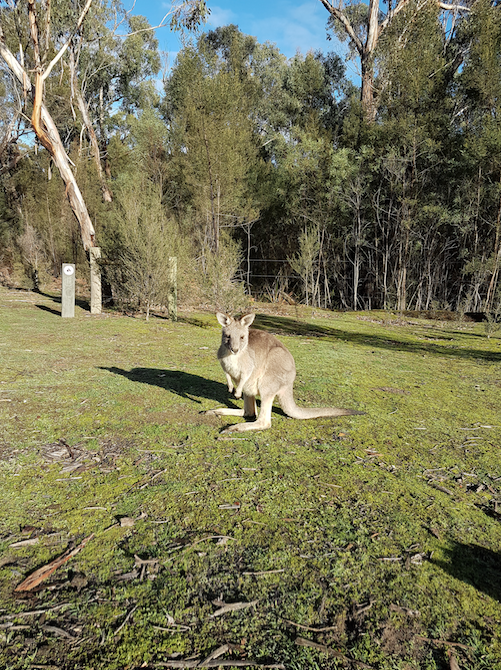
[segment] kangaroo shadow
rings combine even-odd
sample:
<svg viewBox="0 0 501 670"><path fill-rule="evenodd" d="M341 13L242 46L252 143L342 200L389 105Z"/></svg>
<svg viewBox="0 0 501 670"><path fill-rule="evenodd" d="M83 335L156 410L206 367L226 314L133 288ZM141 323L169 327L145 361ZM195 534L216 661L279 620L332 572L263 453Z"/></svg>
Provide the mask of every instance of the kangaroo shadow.
<svg viewBox="0 0 501 670"><path fill-rule="evenodd" d="M156 386L201 405L199 398L203 397L230 408L241 409L243 401L239 401L240 405L236 404L229 395L226 384L182 371L153 368L134 368L129 371L115 367L98 366L98 369L105 370L114 374L120 375L132 381ZM279 416L286 416L281 408L274 406L272 411ZM258 399L258 407L260 403Z"/></svg>
<svg viewBox="0 0 501 670"><path fill-rule="evenodd" d="M455 578L459 579L501 602L501 552L491 550L475 544L455 543L453 547L447 550L449 556L448 560L431 559L431 562L438 566Z"/></svg>
<svg viewBox="0 0 501 670"><path fill-rule="evenodd" d="M206 398L218 403L225 404L234 408L238 407L229 399L226 385L222 383L183 371L154 368L134 368L126 370L120 368L99 366L100 369L125 377L131 381L156 386L189 400L201 404L200 398Z"/></svg>

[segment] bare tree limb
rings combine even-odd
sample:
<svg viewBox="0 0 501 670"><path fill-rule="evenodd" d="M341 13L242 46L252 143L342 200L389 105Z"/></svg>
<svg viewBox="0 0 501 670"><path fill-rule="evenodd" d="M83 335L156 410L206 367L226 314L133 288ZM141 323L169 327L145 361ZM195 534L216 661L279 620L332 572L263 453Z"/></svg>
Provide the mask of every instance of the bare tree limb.
<svg viewBox="0 0 501 670"><path fill-rule="evenodd" d="M89 10L93 0L88 0L84 8L72 33L63 46L56 55L46 68L44 72L42 81L45 81L50 74L53 68L61 58L64 54L71 42L71 41L80 28Z"/></svg>
<svg viewBox="0 0 501 670"><path fill-rule="evenodd" d="M362 54L363 50L363 45L360 39L356 34L354 29L349 20L346 16L339 8L335 7L332 3L327 0L320 0L329 13L342 24L346 32L350 38L353 42L356 48L360 55Z"/></svg>

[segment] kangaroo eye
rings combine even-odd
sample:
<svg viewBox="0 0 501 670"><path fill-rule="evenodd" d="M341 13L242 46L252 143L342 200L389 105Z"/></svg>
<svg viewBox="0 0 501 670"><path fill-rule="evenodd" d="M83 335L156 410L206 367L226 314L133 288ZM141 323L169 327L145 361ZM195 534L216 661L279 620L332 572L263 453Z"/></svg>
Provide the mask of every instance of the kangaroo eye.
<svg viewBox="0 0 501 670"><path fill-rule="evenodd" d="M242 335L240 338L241 342L242 341L244 340L244 336Z"/></svg>

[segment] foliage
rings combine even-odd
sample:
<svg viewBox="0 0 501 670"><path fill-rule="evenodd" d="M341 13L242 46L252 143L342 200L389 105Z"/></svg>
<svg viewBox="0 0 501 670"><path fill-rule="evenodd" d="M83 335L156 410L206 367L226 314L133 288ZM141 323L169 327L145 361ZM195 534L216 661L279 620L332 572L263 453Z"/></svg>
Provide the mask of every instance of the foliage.
<svg viewBox="0 0 501 670"><path fill-rule="evenodd" d="M297 255L289 260L291 267L300 277L302 281L306 304L307 306L310 300L313 300L315 292L315 282L314 269L317 262L320 249L320 243L318 237L318 230L312 229L306 229L301 234L299 242L299 251Z"/></svg>
<svg viewBox="0 0 501 670"><path fill-rule="evenodd" d="M160 188L146 179L143 171L136 171L115 186L116 206L111 226L115 237L113 245L108 251L105 268L106 276L111 285L114 297L119 304L129 309L144 309L148 321L151 308L168 305L170 293L175 290L176 275L172 265L178 244L176 223L167 219L163 208Z"/></svg>
<svg viewBox="0 0 501 670"><path fill-rule="evenodd" d="M249 115L250 109L246 85L237 72L230 69L205 47L202 37L196 50L190 46L186 47L180 55L167 87L170 108L167 112L173 128L173 146L176 164L187 190L188 201L183 204L197 213L203 242L214 251L218 250L220 229L235 227L255 218L256 213L249 188L249 180L258 158Z"/></svg>
<svg viewBox="0 0 501 670"><path fill-rule="evenodd" d="M204 300L204 304L210 305L217 310L231 313L242 309L248 305L248 299L244 294L243 282L238 277L242 259L240 246L227 235L223 235L217 250L208 249L202 250L202 254L197 263L200 273L201 279L198 283Z"/></svg>
<svg viewBox="0 0 501 670"><path fill-rule="evenodd" d="M46 97L70 154L101 246L114 263L123 256L124 236L116 232L124 214L125 184L141 178L143 211L150 193L158 221L168 221L179 260L181 299L223 302L216 273L227 287L245 274L247 294L301 299L323 307L406 309L431 309L433 305L470 312L494 313L498 307L501 263L501 154L499 97L501 36L499 9L488 0L477 0L453 20L437 4L410 2L401 5L380 32L366 70L374 80L377 101L373 123L368 118L337 54L310 53L286 59L273 44L261 44L232 25L187 37L161 93L156 82L160 62L156 38L145 20L113 2L97 3L71 44L68 57L46 81ZM2 104L1 128L20 140L1 153L0 237L19 262L22 252L14 242L30 224L42 240L54 275L58 274L61 262L81 258L76 232L65 199L66 192L43 151L21 143L22 124L16 114L16 89L3 71L0 87ZM44 59L60 47L79 12L76 5L68 9L56 4ZM26 4L20 2L2 10L1 19L7 45L16 50L19 34L26 35ZM203 20L208 6L197 1L180 4L173 17L179 28ZM315 231L319 247L309 261L309 290L294 265L305 253L304 231ZM363 42L369 24L368 5L353 2L343 9ZM38 6L41 26L45 17L43 3ZM28 48L26 59L31 68L33 55Z"/></svg>

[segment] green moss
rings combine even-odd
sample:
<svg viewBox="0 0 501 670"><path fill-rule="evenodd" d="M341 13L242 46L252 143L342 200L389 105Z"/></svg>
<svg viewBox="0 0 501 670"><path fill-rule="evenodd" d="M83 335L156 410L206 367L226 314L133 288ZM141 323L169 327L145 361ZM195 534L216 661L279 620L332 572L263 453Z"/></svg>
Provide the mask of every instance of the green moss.
<svg viewBox="0 0 501 670"><path fill-rule="evenodd" d="M270 431L218 440L224 421L200 413L230 401L215 356L220 330L211 314L189 315L175 324L105 315L94 319L78 308L76 319L62 320L49 310L51 299L24 293L27 302L14 302L19 294L1 289L0 367L0 598L0 665L17 670L35 665L69 669L153 667L172 658L205 657L226 642L236 646L226 657L282 664L295 669L345 667L342 660L294 642L300 636L381 669L448 668L447 649L454 649L460 668L501 668L501 619L499 421L501 340L484 337L480 325L456 330L454 322L395 321L378 314L302 313L302 319L266 314L256 318L257 326L278 333L295 356L298 372L295 391L298 404L354 407L366 412L365 416L298 422L274 412ZM85 547L25 598L13 590L26 576L93 533ZM212 617L221 602L258 602L251 607Z"/></svg>

